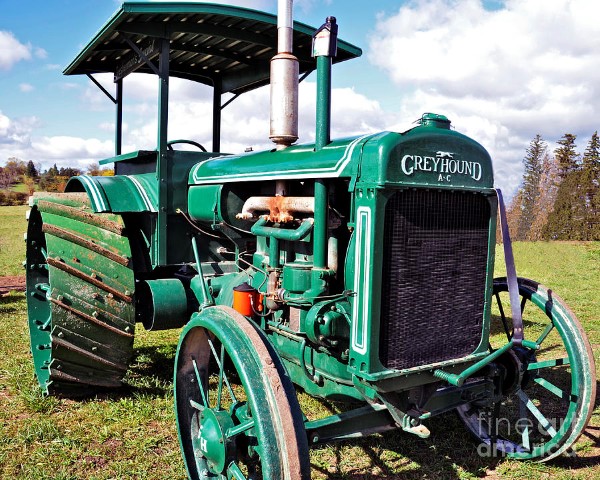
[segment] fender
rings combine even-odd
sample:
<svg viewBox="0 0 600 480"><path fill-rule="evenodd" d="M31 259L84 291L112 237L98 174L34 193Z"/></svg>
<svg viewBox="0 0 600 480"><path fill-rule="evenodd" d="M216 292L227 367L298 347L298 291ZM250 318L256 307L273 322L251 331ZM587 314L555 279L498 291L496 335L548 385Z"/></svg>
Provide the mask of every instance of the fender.
<svg viewBox="0 0 600 480"><path fill-rule="evenodd" d="M157 212L158 197L156 177L154 173L145 174L110 176L93 176L83 175L72 177L68 182L64 192L87 192L92 207L96 213L111 212L115 213L134 212Z"/></svg>

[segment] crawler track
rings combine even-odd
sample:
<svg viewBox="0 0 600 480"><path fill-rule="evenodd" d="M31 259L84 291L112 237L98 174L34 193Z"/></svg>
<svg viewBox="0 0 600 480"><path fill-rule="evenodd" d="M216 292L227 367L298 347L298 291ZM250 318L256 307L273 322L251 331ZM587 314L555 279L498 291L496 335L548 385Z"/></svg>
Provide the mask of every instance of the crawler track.
<svg viewBox="0 0 600 480"><path fill-rule="evenodd" d="M134 276L131 264L131 250L127 232L120 217L112 214L95 214L91 209L86 194L42 194L33 196L27 235L27 298L31 346L37 378L44 393L52 395L75 396L88 395L99 388L112 388L120 386L132 356L135 323L134 290Z"/></svg>

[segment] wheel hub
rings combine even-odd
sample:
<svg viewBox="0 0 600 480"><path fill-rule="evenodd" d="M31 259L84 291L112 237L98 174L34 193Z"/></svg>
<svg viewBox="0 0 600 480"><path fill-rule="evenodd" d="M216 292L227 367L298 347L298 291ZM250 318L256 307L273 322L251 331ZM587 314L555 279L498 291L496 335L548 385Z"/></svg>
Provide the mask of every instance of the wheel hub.
<svg viewBox="0 0 600 480"><path fill-rule="evenodd" d="M207 408L200 412L198 420L200 426L197 434L192 438L194 449L199 451L200 455L206 458L210 470L214 473L223 473L231 458L231 450L230 446L231 442L227 439L226 434L227 430L234 426L233 420L227 411L222 410L218 411L212 410Z"/></svg>

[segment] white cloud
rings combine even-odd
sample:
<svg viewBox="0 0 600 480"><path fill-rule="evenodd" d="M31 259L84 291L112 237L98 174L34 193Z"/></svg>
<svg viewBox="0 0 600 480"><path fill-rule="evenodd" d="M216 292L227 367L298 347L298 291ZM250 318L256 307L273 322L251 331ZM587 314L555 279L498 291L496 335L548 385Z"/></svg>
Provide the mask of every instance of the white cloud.
<svg viewBox="0 0 600 480"><path fill-rule="evenodd" d="M36 57L37 58L42 59L46 59L48 55L46 50L45 50L42 48L36 47L34 50L34 54Z"/></svg>
<svg viewBox="0 0 600 480"><path fill-rule="evenodd" d="M269 139L269 86L240 95L222 111L222 151L233 153L243 152L246 147L252 147L256 150L274 146ZM198 141L208 149L212 147L212 91L207 87L173 78L171 84L169 116L169 139L182 138ZM332 138L381 130L385 128L387 118L379 104L350 88L334 88L332 94ZM124 89L134 91L138 100L125 109L125 115L130 125L130 131L125 137L125 141L137 148L155 148L157 135L155 78L145 75L138 75L131 83L128 79ZM308 81L300 84L299 130L300 142L313 142L315 137L316 83Z"/></svg>
<svg viewBox="0 0 600 480"><path fill-rule="evenodd" d="M22 60L29 60L32 55L31 51L33 47L29 44L22 44L11 32L5 31L0 31L0 70L8 70L16 63Z"/></svg>
<svg viewBox="0 0 600 480"><path fill-rule="evenodd" d="M402 113L410 118L416 118L425 111L448 114L458 130L479 140L495 157L498 183L513 189L518 182L526 146L537 132L550 141L560 138L566 131L589 136L600 124L600 49L600 31L596 20L600 15L600 2L593 0L556 0L548 3L535 0L507 0L501 10L485 10L480 0L433 0L428 2L411 2L399 8L396 14L380 18L370 40L368 56L371 62L383 69L403 92Z"/></svg>
<svg viewBox="0 0 600 480"><path fill-rule="evenodd" d="M28 83L20 83L19 86L20 91L24 93L28 93L34 90L35 88L34 86Z"/></svg>
<svg viewBox="0 0 600 480"><path fill-rule="evenodd" d="M32 140L31 146L34 154L38 158L43 161L55 161L61 165L66 164L73 167L73 161L80 165L88 164L90 160L96 160L108 157L114 154L114 145L112 141L103 141L93 138L86 139L68 136L51 136ZM66 158L68 161L63 163Z"/></svg>
<svg viewBox="0 0 600 480"><path fill-rule="evenodd" d="M89 138L85 139L71 136L36 136L35 132L40 126L40 120L36 117L27 117L16 119L12 119L0 112L0 163L11 157L40 162L44 169L55 163L60 166L71 166L85 169L89 163L110 156L114 153L114 145L112 141Z"/></svg>

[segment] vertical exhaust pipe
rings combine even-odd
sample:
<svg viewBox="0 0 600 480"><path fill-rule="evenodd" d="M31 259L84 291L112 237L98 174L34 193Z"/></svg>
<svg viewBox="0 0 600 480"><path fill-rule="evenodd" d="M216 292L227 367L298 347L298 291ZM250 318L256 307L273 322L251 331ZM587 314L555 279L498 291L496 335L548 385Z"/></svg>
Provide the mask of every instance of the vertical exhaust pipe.
<svg viewBox="0 0 600 480"><path fill-rule="evenodd" d="M270 104L270 133L269 138L275 143L278 150L288 147L298 139L298 88L299 66L298 60L293 54L293 25L292 14L293 0L278 0L278 39L277 54L271 59L270 76L271 85Z"/></svg>

